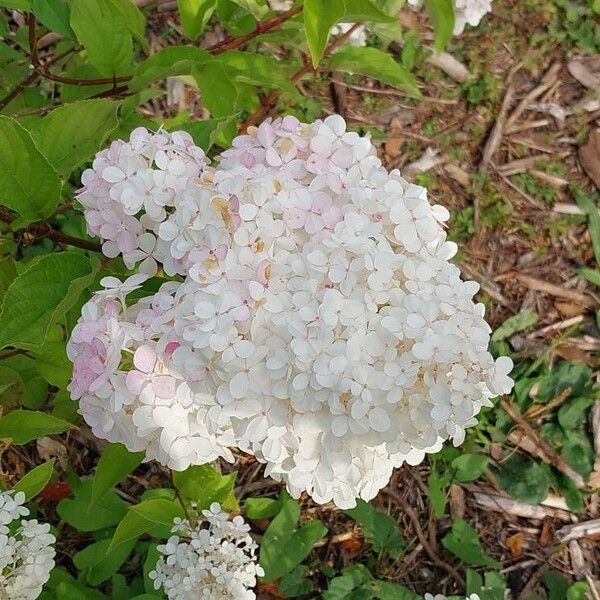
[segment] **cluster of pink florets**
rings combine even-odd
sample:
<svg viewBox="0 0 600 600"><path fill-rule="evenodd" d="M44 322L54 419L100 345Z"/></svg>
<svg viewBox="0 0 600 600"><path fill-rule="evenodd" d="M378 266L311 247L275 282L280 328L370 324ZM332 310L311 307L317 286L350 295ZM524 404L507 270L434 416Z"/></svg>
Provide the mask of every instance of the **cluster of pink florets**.
<svg viewBox="0 0 600 600"><path fill-rule="evenodd" d="M426 190L383 168L368 137L349 132L342 117L334 116L306 125L291 117L266 122L237 138L213 168L186 133L134 131L129 142L116 141L96 158L79 195L91 233L102 236L107 256L121 255L129 268L138 263L140 272L122 283L113 278L87 303L67 349L75 366L71 392L96 435L128 446L177 470L223 457L231 461L231 446L253 454L296 496L305 490L318 502L333 501L341 507L353 507L358 496L370 500L389 480L393 468L407 461L415 465L447 439L460 443L479 410L496 395L510 391L510 358L493 359L487 351L490 330L483 318L483 305L472 302L479 285L461 280L458 268L448 260L457 252L441 227L449 212L428 203ZM160 266L167 275L182 277L163 284L158 292L135 301L125 298Z"/></svg>

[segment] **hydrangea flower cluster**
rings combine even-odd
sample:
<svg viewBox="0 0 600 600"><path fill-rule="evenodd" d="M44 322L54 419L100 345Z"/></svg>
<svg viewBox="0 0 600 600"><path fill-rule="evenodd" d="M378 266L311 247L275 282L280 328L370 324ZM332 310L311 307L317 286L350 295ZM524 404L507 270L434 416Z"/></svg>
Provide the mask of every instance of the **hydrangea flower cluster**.
<svg viewBox="0 0 600 600"><path fill-rule="evenodd" d="M53 568L55 552L52 545L57 541L50 532L50 525L33 520L23 520L30 512L24 505L26 495L22 492L0 491L0 597L12 600L33 600L41 594L43 585L48 581L50 572Z"/></svg>
<svg viewBox="0 0 600 600"><path fill-rule="evenodd" d="M83 197L88 223L107 222L106 214L121 215L117 230L123 230L131 217L157 242L141 262L160 261L168 274L183 274L183 281L165 283L156 294L134 302L125 297L143 282L139 273L122 283L110 277L103 281L105 288L87 303L67 349L75 368L70 390L94 433L177 469L231 455L229 447L236 446L266 464L266 474L285 482L293 497L306 490L318 503L333 501L342 508L354 507L357 496L369 501L389 481L392 469L404 463L417 464L449 438L459 445L478 412L496 396L512 389L510 358L496 360L487 352L490 330L484 319L484 306L473 302L478 283L461 281L459 269L449 261L457 250L442 229L448 210L428 203L426 189L406 182L397 170L387 173L368 138L346 130L345 120L335 115L308 125L292 117L267 121L235 139L213 168L183 134L134 130L130 142L114 142L84 175ZM127 165L144 163L145 179L162 183L146 192L135 213L124 208L138 191L136 175L117 177L118 173L138 173ZM158 204L163 212L149 219L144 207ZM124 256L129 250L106 236ZM163 173L176 171L179 176L168 180Z"/></svg>
<svg viewBox="0 0 600 600"><path fill-rule="evenodd" d="M257 545L248 533L250 529L241 516L236 516L230 522L228 513L222 511L219 503L213 503L209 510L202 510L204 518L194 527L186 520L175 519L172 531L175 535L171 536L164 545L159 545L158 550L162 555L159 559L154 570L149 573L156 590L162 589L169 600L188 600L193 597L204 598L212 600L253 600L256 596L251 589L256 585L257 577L264 575L264 571L257 563L256 553Z"/></svg>
<svg viewBox="0 0 600 600"><path fill-rule="evenodd" d="M491 12L492 0L453 0L455 17L454 34L457 36L462 34L467 24L473 26L478 26L485 15ZM409 4L420 9L423 4L423 0L408 0Z"/></svg>

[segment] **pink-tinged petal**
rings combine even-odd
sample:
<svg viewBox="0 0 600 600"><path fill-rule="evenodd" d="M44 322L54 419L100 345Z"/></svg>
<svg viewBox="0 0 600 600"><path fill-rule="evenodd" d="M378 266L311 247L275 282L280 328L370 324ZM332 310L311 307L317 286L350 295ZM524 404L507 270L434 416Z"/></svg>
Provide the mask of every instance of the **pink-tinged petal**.
<svg viewBox="0 0 600 600"><path fill-rule="evenodd" d="M122 181L125 177L125 173L119 168L115 166L108 166L103 170L101 175L104 180L110 183L116 183Z"/></svg>
<svg viewBox="0 0 600 600"><path fill-rule="evenodd" d="M318 135L311 140L310 145L311 150L317 154L323 156L328 156L331 152L331 142L328 138L324 136Z"/></svg>
<svg viewBox="0 0 600 600"><path fill-rule="evenodd" d="M171 357L173 354L181 345L180 343L176 341L172 341L172 342L167 343L165 347L165 355L169 357Z"/></svg>
<svg viewBox="0 0 600 600"><path fill-rule="evenodd" d="M336 165L342 168L347 168L352 165L354 160L352 148L347 146L344 146L335 151L331 157L332 162Z"/></svg>
<svg viewBox="0 0 600 600"><path fill-rule="evenodd" d="M139 371L134 370L127 373L126 380L126 384L127 388L131 393L135 395L139 395L144 387L149 383L148 378L146 374Z"/></svg>
<svg viewBox="0 0 600 600"><path fill-rule="evenodd" d="M141 346L135 351L133 361L135 367L139 370L145 373L151 373L156 363L156 354L154 348L150 345L146 344L146 345Z"/></svg>
<svg viewBox="0 0 600 600"><path fill-rule="evenodd" d="M160 398L167 399L172 398L175 396L177 388L177 383L176 379L169 375L153 376L152 382L154 393Z"/></svg>

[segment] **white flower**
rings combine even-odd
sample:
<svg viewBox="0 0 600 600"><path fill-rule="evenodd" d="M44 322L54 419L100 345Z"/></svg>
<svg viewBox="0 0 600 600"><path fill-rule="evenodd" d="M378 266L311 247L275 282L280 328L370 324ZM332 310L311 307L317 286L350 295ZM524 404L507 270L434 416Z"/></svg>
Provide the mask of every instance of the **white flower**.
<svg viewBox="0 0 600 600"><path fill-rule="evenodd" d="M28 515L29 511L23 504L25 497L23 492L16 492L9 491L0 492L0 597L12 600L33 600L41 594L43 585L48 581L50 572L54 567L55 552L52 545L57 541L50 532L50 524L39 523L35 520L25 520L20 518Z"/></svg>
<svg viewBox="0 0 600 600"><path fill-rule="evenodd" d="M249 527L239 515L230 521L228 514L223 511L218 503L213 503L209 510L202 510L206 523L201 521L193 528L187 520L175 519L172 535L165 544L157 546L161 555L154 570L149 573L156 590L162 589L169 600L188 600L196 597L211 600L250 600L256 598L252 588L257 584L257 577L264 575L264 571L257 563L256 553L257 545L248 533Z"/></svg>
<svg viewBox="0 0 600 600"><path fill-rule="evenodd" d="M176 151L178 134L135 132L128 144L116 142L96 158L93 175L85 175L82 203L94 211L122 211L122 196L136 198L130 182L142 169L152 169L174 194L165 196L165 184L150 189L135 217L147 233L136 232L136 243L122 254L125 260L161 261L166 272L185 276L183 283L167 283L154 295L127 306L125 295L140 283L107 281L110 289L95 296L85 307L67 348L75 370L70 390L95 434L112 441L119 441L176 470L230 455L233 445L267 463L265 473L285 482L294 497L306 490L317 502L333 501L342 508L354 507L357 498L372 499L401 463L417 464L447 440L460 445L480 410L496 396L510 392L512 362L504 356L495 361L487 350L491 330L483 318L483 306L472 301L479 285L461 280L459 270L451 261L457 246L447 241L443 225L449 211L429 204L426 190L403 179L398 171L385 171L369 139L347 131L343 118L334 115L307 125L292 117L267 121L236 138L213 169L200 164L192 146ZM158 236L154 251L149 236Z"/></svg>
<svg viewBox="0 0 600 600"><path fill-rule="evenodd" d="M453 0L455 17L454 34L457 36L463 33L466 25L477 26L485 15L491 11L492 0ZM409 4L418 8L423 5L423 0L408 0Z"/></svg>
<svg viewBox="0 0 600 600"><path fill-rule="evenodd" d="M425 593L424 600L448 600L448 599L445 595L441 594L437 594L433 595L429 593ZM472 594L465 598L465 600L480 600L479 596L476 594Z"/></svg>

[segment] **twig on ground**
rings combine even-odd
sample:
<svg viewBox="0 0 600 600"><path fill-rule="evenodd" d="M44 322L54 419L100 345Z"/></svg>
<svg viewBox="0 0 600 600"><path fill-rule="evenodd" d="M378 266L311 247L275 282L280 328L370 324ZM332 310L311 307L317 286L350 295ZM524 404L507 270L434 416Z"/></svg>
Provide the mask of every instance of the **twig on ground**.
<svg viewBox="0 0 600 600"><path fill-rule="evenodd" d="M600 518L570 525L566 525L562 527L555 532L555 536L558 541L562 543L567 543L573 540L600 535Z"/></svg>
<svg viewBox="0 0 600 600"><path fill-rule="evenodd" d="M549 295L566 299L587 308L594 308L597 304L593 298L589 295L562 287L543 280L537 279L531 276L520 273L512 272L502 276L502 279L509 279L513 277L522 284L529 288Z"/></svg>
<svg viewBox="0 0 600 600"><path fill-rule="evenodd" d="M507 398L502 398L500 404L503 409L516 423L535 446L540 458L571 479L578 488L585 488L585 482L583 477L570 466L566 462L563 458L558 455L550 445L545 442L527 421L509 401Z"/></svg>
<svg viewBox="0 0 600 600"><path fill-rule="evenodd" d="M420 542L430 559L435 565L449 573L460 585L464 587L465 583L462 577L454 567L442 559L433 551L421 526L417 515L415 511L401 495L389 487L384 489L385 493L391 496L401 507L403 511L408 517L413 525L416 534Z"/></svg>

